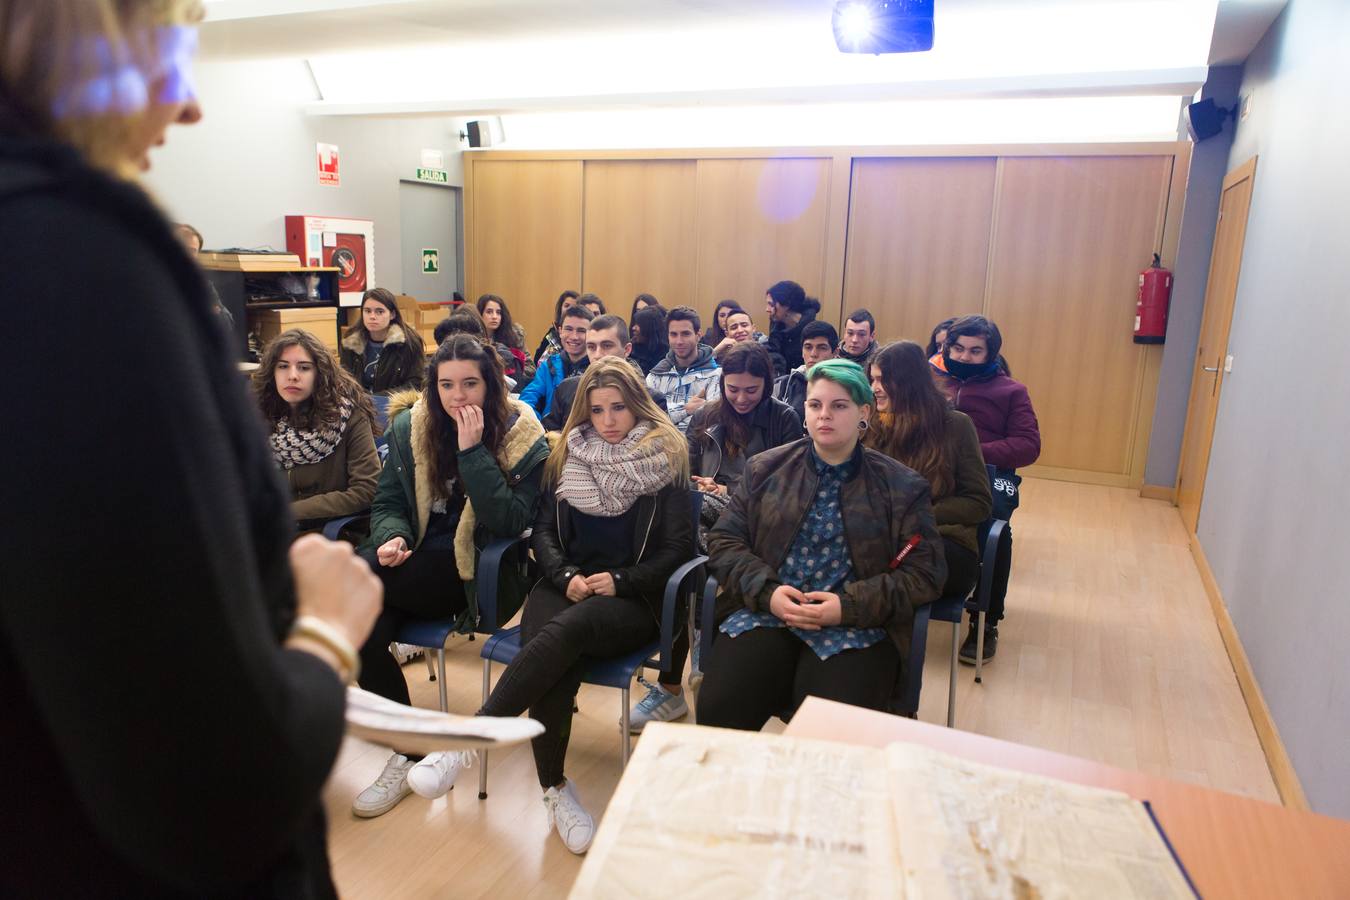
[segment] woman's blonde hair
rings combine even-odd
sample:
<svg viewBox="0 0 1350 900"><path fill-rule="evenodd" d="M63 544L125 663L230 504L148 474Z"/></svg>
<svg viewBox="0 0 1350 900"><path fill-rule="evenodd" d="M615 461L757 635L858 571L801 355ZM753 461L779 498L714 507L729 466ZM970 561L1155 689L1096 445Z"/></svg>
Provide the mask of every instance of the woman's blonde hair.
<svg viewBox="0 0 1350 900"><path fill-rule="evenodd" d="M128 150L147 110L105 111L79 114L69 110L58 116L57 111L81 88L111 77L108 66L120 62L143 74L153 72L158 65L156 44L145 37L157 27L195 24L204 17L201 0L0 0L0 125L4 130L57 140L75 147L96 167L130 178L138 173Z"/></svg>
<svg viewBox="0 0 1350 900"><path fill-rule="evenodd" d="M557 485L568 456L567 436L574 429L590 422L590 391L600 388L614 388L619 391L624 403L634 414L638 423L651 423L651 431L638 443L640 447L652 442L659 443L667 455L677 483L688 482L690 469L687 440L652 399L634 365L623 357L605 357L590 364L581 377L568 417L546 463L545 482Z"/></svg>

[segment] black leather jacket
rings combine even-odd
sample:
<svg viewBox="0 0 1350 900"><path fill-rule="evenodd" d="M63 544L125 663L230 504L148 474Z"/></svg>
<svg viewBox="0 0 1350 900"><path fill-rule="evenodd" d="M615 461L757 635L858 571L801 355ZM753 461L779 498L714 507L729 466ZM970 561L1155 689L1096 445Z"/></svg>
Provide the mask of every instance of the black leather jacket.
<svg viewBox="0 0 1350 900"><path fill-rule="evenodd" d="M726 470L723 448L723 426L708 414L713 404L708 404L693 415L688 432L690 451L691 474L712 477L720 484L733 485L740 478ZM767 396L751 414L751 437L743 458L748 459L763 451L800 439L803 434L802 421L789 405Z"/></svg>
<svg viewBox="0 0 1350 900"><path fill-rule="evenodd" d="M666 583L672 572L695 554L691 495L688 485L671 483L654 495L644 495L635 502L637 513L634 521L633 558L629 566L612 570L618 596L641 599L654 607L661 602ZM565 591L571 579L580 569L569 560L567 546L578 538L571 508L567 501L558 501L555 491L549 490L544 494L531 538L535 558L544 576L560 591Z"/></svg>

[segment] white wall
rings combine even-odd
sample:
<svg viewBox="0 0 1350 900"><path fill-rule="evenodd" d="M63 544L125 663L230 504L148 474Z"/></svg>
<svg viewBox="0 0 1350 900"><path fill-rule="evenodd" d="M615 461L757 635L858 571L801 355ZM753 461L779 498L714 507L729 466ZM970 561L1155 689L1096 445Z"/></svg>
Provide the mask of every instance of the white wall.
<svg viewBox="0 0 1350 900"><path fill-rule="evenodd" d="M1246 62L1242 92L1252 96L1250 118L1239 122L1228 164L1230 169L1257 155L1258 159L1229 348L1235 367L1224 383L1197 532L1282 738L1314 810L1350 819L1350 587L1346 563L1350 516L1350 372L1345 349L1350 326L1350 184L1345 177L1350 131L1343 90L1350 72L1350 6L1342 0L1293 0Z"/></svg>
<svg viewBox="0 0 1350 900"><path fill-rule="evenodd" d="M442 150L452 185L462 185L462 166L458 143L459 121L446 117L310 117L303 114L303 105L319 98L303 60L243 60L227 62L199 62L196 71L204 118L198 125L171 129L167 145L152 152L152 170L144 181L174 219L191 223L203 233L207 248L268 246L284 250L284 216L302 214L372 219L376 224L375 285L401 291L399 179L414 179L422 148ZM335 143L341 150L341 185L335 188L317 184L316 142Z"/></svg>

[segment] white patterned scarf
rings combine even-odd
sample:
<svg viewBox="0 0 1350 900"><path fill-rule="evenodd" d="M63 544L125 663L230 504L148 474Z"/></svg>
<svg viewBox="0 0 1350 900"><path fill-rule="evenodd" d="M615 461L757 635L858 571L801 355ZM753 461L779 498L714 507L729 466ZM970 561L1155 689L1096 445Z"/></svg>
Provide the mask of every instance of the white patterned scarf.
<svg viewBox="0 0 1350 900"><path fill-rule="evenodd" d="M659 441L651 441L639 446L652 427L649 422L640 423L618 444L610 444L587 422L567 434L568 456L555 492L558 499L567 501L574 509L587 514L609 517L622 515L642 496L655 493L670 483L674 476L669 456Z"/></svg>
<svg viewBox="0 0 1350 900"><path fill-rule="evenodd" d="M320 462L332 454L340 443L354 408L354 403L348 398L344 397L340 400L338 420L315 429L299 429L292 426L287 416L277 421L269 438L269 442L275 461L282 469L289 470L298 466L311 465Z"/></svg>

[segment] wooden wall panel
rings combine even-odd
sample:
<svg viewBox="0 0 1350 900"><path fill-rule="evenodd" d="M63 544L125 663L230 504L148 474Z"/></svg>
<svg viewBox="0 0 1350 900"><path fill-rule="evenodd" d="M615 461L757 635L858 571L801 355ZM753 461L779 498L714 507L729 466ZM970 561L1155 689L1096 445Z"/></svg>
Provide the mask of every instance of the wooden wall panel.
<svg viewBox="0 0 1350 900"><path fill-rule="evenodd" d="M842 317L858 307L870 309L877 321L878 338L885 342L904 338L925 344L933 325L947 317L983 311L997 160L993 158L878 158L853 160Z"/></svg>
<svg viewBox="0 0 1350 900"><path fill-rule="evenodd" d="M1171 156L1004 158L999 184L990 265L988 314L999 324L1014 377L1027 384L1040 420L1043 443L1040 467L1121 477L1130 476L1131 453L1145 366L1145 349L1131 342L1138 276L1159 244L1169 185Z"/></svg>
<svg viewBox="0 0 1350 900"><path fill-rule="evenodd" d="M628 318L634 296L643 292L655 295L667 309L693 303L695 275L696 162L692 160L608 161L586 161L585 166L583 268L583 290L599 294L609 311Z"/></svg>
<svg viewBox="0 0 1350 900"><path fill-rule="evenodd" d="M820 296L824 273L830 166L829 158L794 158L790 159L700 159L697 163L697 265L695 307L707 317L720 299L735 298L752 314L757 328L767 333L769 324L764 308L765 289L783 278L799 282L810 296Z"/></svg>
<svg viewBox="0 0 1350 900"><path fill-rule="evenodd" d="M582 163L578 160L544 160L510 161L476 160L472 168L471 243L466 285L470 302L487 291L504 297L516 321L525 328L529 353L533 351L550 325L554 303L562 289L578 289L581 282L582 238Z"/></svg>

